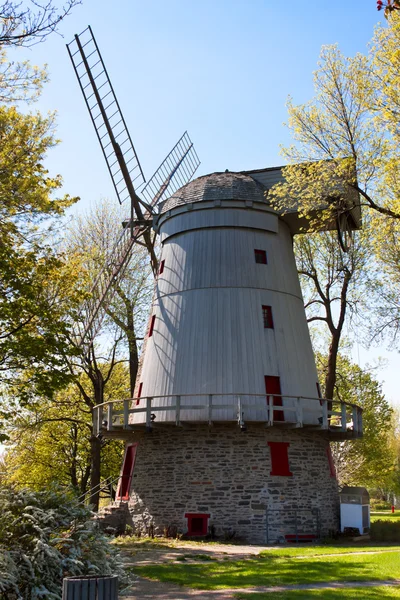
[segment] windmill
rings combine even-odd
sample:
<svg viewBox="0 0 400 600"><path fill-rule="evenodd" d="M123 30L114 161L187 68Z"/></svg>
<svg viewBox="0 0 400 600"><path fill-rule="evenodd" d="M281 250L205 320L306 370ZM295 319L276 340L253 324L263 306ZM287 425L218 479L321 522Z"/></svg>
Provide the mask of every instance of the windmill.
<svg viewBox="0 0 400 600"><path fill-rule="evenodd" d="M296 206L280 214L270 206L266 192L283 178L281 167L239 172L212 173L190 181L200 161L186 132L147 184L144 177L90 27L67 45L120 202L131 201L131 214L111 260L112 268L106 267L94 285L92 301L84 307L82 341L99 319L101 308L109 302L113 280L122 278L134 243L143 243L148 250L157 281L133 398L98 405L94 410L94 434L120 438L127 442L117 497L128 504L131 523L138 533L177 531L204 537L210 531L222 535L236 534L252 543L313 539L336 529L339 495L328 441L358 438L362 435L362 412L357 406L322 398L294 256L292 238L308 226ZM346 223L320 219L320 229L338 229L343 248L348 243L342 229L359 229L361 218L358 202L344 194L342 210ZM317 201L314 222L338 189L336 183ZM154 254L154 235L159 234L162 247L159 269Z"/></svg>
<svg viewBox="0 0 400 600"><path fill-rule="evenodd" d="M77 337L79 345L83 345L89 333L93 335L99 330L104 309L111 300L115 286L122 278L129 262L135 244L142 244L147 248L154 277L158 271L158 262L154 247L155 236L152 232L152 224L158 203L175 192L190 180L200 164L197 154L187 132L185 132L149 180L146 182L142 168L97 44L90 26L76 36L67 46L76 75L111 177L116 195L120 204L130 203L130 216L124 223L120 236L106 264L96 278L77 319L79 330Z"/></svg>

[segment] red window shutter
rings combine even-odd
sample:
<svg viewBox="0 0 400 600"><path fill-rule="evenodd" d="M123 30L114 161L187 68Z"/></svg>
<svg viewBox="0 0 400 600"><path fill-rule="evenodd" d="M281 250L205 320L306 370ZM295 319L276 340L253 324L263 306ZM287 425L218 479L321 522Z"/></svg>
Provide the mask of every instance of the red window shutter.
<svg viewBox="0 0 400 600"><path fill-rule="evenodd" d="M264 328L269 328L273 329L274 328L272 314L272 310L271 306L268 306L262 305L263 320Z"/></svg>
<svg viewBox="0 0 400 600"><path fill-rule="evenodd" d="M165 260L162 260L159 267L159 273L157 274L161 275L162 274L164 270Z"/></svg>
<svg viewBox="0 0 400 600"><path fill-rule="evenodd" d="M267 404L268 402L268 395L277 395L278 397L273 397L273 406L283 406L281 395L280 378L275 376L265 376L265 388L267 396ZM284 412L279 410L274 410L274 421L284 421Z"/></svg>
<svg viewBox="0 0 400 600"><path fill-rule="evenodd" d="M141 394L142 392L143 382L140 382L137 394L136 406L137 405L140 403Z"/></svg>
<svg viewBox="0 0 400 600"><path fill-rule="evenodd" d="M267 254L265 250L257 249L254 250L255 258L255 262L261 264L267 264Z"/></svg>
<svg viewBox="0 0 400 600"><path fill-rule="evenodd" d="M271 476L292 476L289 467L288 448L290 444L286 442L268 442L268 446L270 447L271 461L272 469L270 473Z"/></svg>
<svg viewBox="0 0 400 600"><path fill-rule="evenodd" d="M336 478L336 469L334 463L333 457L330 445L327 446L326 450L328 461L330 472L330 476Z"/></svg>
<svg viewBox="0 0 400 600"><path fill-rule="evenodd" d="M156 318L156 315L153 315L151 319L150 327L148 337L151 337L153 333L154 326Z"/></svg>
<svg viewBox="0 0 400 600"><path fill-rule="evenodd" d="M129 500L131 483L135 461L137 448L138 444L136 443L127 446L125 452L124 460L119 482L116 498L122 500Z"/></svg>

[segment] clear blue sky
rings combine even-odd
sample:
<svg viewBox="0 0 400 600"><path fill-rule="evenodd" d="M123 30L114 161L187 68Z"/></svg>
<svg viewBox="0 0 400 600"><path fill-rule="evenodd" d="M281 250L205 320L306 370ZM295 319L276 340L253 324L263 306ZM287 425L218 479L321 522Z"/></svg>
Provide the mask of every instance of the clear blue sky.
<svg viewBox="0 0 400 600"><path fill-rule="evenodd" d="M81 196L82 200L76 210L83 210L101 197L113 197L113 188L64 44L90 24L97 40L146 176L150 176L184 131L188 129L202 162L198 174L228 169L233 171L266 167L282 164L278 146L291 140L283 124L286 118L285 102L289 94L299 103L312 97L312 77L322 45L338 43L343 52L350 55L365 52L376 22L384 22L383 14L377 12L375 0L298 1L246 0L172 0L168 2L159 0L84 0L60 28L65 39L53 34L46 43L15 53L15 58L25 56L37 64L47 63L51 80L36 107L43 111L58 110L58 136L63 143L50 153L47 164L51 171L63 174L66 192ZM398 403L396 380L397 353L387 354L382 348L367 352L356 348L354 358L362 363L379 355L388 357L391 365L380 374L388 397Z"/></svg>

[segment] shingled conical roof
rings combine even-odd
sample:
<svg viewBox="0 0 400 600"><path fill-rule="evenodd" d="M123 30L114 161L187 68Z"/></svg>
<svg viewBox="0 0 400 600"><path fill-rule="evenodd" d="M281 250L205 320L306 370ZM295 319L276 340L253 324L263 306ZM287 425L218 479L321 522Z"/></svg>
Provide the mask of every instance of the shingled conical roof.
<svg viewBox="0 0 400 600"><path fill-rule="evenodd" d="M204 201L227 200L239 200L259 202L265 202L265 192L266 188L260 183L248 175L242 173L222 172L218 172L202 176L190 182L181 188L174 194L160 205L160 212L163 213L172 208L180 205Z"/></svg>

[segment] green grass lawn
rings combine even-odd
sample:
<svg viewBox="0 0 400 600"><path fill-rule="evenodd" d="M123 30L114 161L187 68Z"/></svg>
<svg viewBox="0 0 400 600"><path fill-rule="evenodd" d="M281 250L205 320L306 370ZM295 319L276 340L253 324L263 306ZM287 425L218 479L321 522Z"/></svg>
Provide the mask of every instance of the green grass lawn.
<svg viewBox="0 0 400 600"><path fill-rule="evenodd" d="M331 590L312 590L292 591L280 593L257 594L247 593L234 595L239 600L317 600L383 600L396 599L400 598L400 587L383 586L382 587L360 588L351 588Z"/></svg>
<svg viewBox="0 0 400 600"><path fill-rule="evenodd" d="M389 547L379 554L369 554L365 553L338 555L333 558L323 554L337 553L337 547L326 546L323 553L318 555L319 548L304 548L282 549L268 551L261 556L239 561L216 561L199 564L179 564L175 563L156 565L146 565L134 567L134 572L140 576L199 589L245 588L255 586L268 586L324 582L381 580L400 579L400 552L389 552ZM318 550L316 554L308 554L304 551ZM353 553L363 550L354 546Z"/></svg>
<svg viewBox="0 0 400 600"><path fill-rule="evenodd" d="M399 521L400 523L400 510L397 510L396 512L392 514L391 511L371 511L371 522L374 522L378 520L393 521Z"/></svg>

